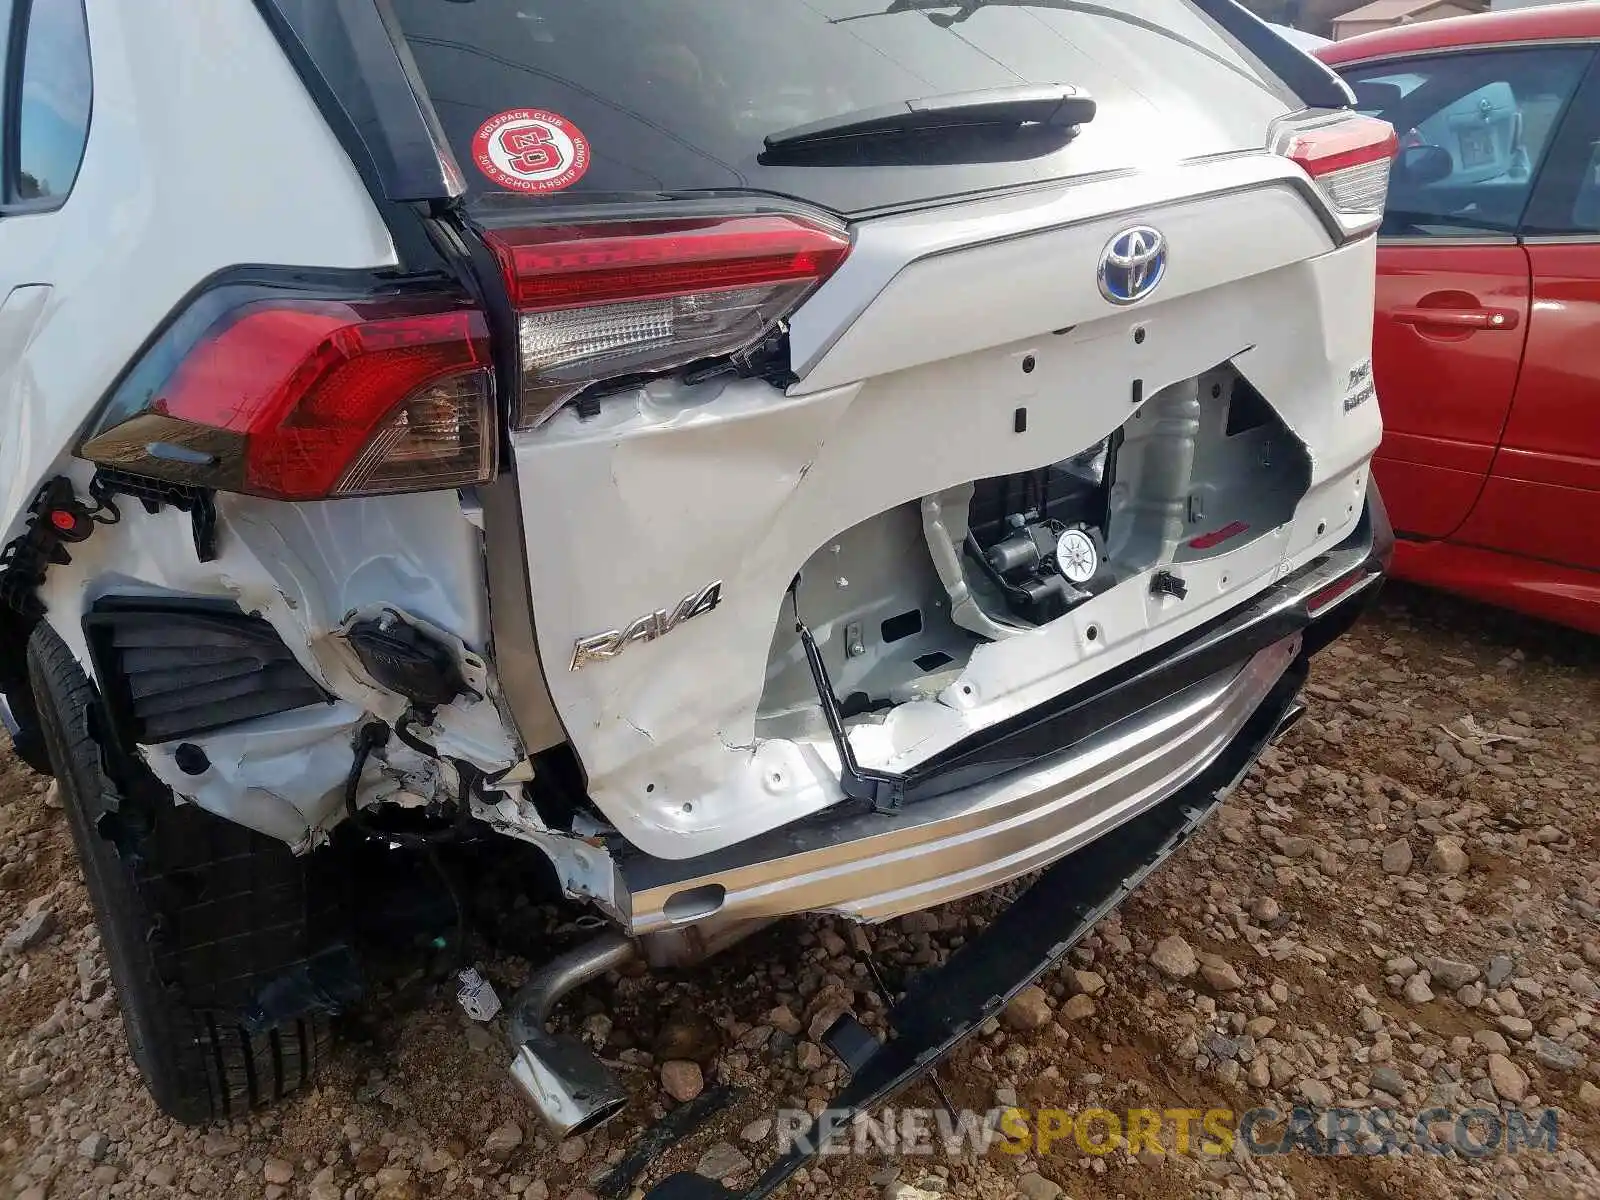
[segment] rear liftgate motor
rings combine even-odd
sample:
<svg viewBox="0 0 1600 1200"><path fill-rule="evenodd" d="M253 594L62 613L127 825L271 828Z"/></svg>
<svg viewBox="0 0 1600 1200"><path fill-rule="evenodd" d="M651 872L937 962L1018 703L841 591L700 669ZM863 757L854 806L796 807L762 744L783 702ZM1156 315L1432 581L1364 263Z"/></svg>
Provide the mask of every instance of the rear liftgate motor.
<svg viewBox="0 0 1600 1200"><path fill-rule="evenodd" d="M966 551L999 593L1009 613L1031 625L1043 625L1112 586L1116 579L1105 567L1105 550L1115 452L1111 438L1071 459L1029 472L979 481L971 503Z"/></svg>

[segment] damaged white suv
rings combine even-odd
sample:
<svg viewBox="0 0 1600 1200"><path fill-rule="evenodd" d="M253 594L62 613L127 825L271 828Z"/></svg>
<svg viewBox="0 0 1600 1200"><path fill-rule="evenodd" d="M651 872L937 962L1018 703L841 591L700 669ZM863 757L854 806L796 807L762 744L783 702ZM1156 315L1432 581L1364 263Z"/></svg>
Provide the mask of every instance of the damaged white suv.
<svg viewBox="0 0 1600 1200"><path fill-rule="evenodd" d="M900 1087L1051 961L1195 823L1289 718L1308 656L1352 621L1382 577L1390 536L1367 466L1381 432L1369 364L1375 245L1394 133L1350 111L1344 86L1229 0L1147 0L1111 7L1052 0L213 0L30 0L9 27L0 242L0 686L18 752L62 782L138 1063L167 1111L197 1121L279 1097L309 1078L330 1014L360 993L351 916L368 902L326 867L355 842L434 864L454 844L537 847L569 895L615 925L538 975L509 1013L517 1079L557 1130L585 1129L624 1103L598 1063L543 1027L563 991L630 958L682 963L785 913L823 912L875 923L1018 878L1103 838L1025 892L1003 937L979 938L872 1029L843 1015L828 1040L855 1070L846 1109Z"/></svg>

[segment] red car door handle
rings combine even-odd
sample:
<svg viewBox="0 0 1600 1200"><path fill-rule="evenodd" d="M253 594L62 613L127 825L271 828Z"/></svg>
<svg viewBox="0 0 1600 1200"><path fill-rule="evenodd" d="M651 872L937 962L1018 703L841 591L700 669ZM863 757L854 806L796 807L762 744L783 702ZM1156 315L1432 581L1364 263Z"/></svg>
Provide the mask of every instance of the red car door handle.
<svg viewBox="0 0 1600 1200"><path fill-rule="evenodd" d="M1468 330L1511 330L1517 328L1519 316L1516 310L1499 308L1442 308L1409 307L1392 310L1395 321L1416 326L1429 326Z"/></svg>

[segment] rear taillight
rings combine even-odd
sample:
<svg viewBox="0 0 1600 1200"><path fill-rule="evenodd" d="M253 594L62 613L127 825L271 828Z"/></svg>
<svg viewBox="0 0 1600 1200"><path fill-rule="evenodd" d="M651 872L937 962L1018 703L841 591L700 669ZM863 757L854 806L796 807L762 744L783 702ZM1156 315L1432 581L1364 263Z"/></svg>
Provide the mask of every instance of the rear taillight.
<svg viewBox="0 0 1600 1200"><path fill-rule="evenodd" d="M1309 175L1348 237L1359 236L1376 228L1381 220L1387 193L1390 165L1399 144L1395 131L1387 122L1354 113L1342 112L1306 118L1299 116L1282 121L1274 132L1273 150L1295 161Z"/></svg>
<svg viewBox="0 0 1600 1200"><path fill-rule="evenodd" d="M449 488L487 481L494 475L497 445L488 331L483 313L462 303L430 298L345 299L236 286L206 294L181 316L117 387L78 452L91 461L175 483L288 500L307 500Z"/></svg>
<svg viewBox="0 0 1600 1200"><path fill-rule="evenodd" d="M517 426L534 428L591 385L615 379L661 373L699 361L733 355L759 343L841 264L850 248L844 229L792 213L492 229L484 235L498 260L519 319L520 380Z"/></svg>

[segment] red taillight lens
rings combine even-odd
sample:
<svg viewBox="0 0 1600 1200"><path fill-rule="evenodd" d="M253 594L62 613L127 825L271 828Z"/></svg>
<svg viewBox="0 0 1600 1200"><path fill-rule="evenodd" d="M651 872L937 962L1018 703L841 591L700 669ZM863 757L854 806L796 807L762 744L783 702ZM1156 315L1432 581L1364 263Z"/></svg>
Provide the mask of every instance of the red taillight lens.
<svg viewBox="0 0 1600 1200"><path fill-rule="evenodd" d="M292 501L463 486L493 478L497 444L487 324L481 312L465 307L419 306L416 301L249 299L214 313L191 345L159 345L119 388L79 452L91 461L174 482Z"/></svg>
<svg viewBox="0 0 1600 1200"><path fill-rule="evenodd" d="M658 373L701 360L730 355L757 343L841 264L851 248L844 229L792 213L493 229L484 235L499 262L519 318L521 378L518 426L537 426L589 385L618 377Z"/></svg>
<svg viewBox="0 0 1600 1200"><path fill-rule="evenodd" d="M1340 113L1309 118L1293 118L1281 123L1275 133L1273 149L1296 162L1309 175L1348 234L1353 237L1369 231L1380 223L1387 194L1390 164L1398 148L1397 134L1387 122L1354 113Z"/></svg>

